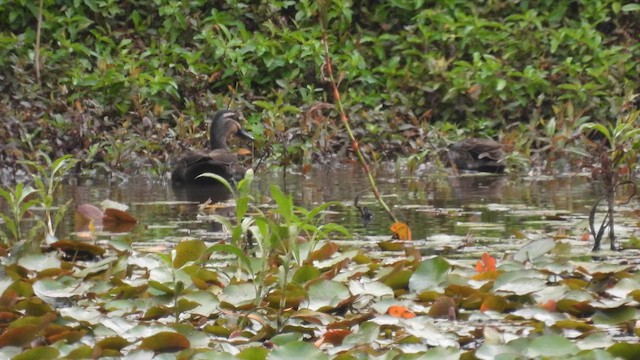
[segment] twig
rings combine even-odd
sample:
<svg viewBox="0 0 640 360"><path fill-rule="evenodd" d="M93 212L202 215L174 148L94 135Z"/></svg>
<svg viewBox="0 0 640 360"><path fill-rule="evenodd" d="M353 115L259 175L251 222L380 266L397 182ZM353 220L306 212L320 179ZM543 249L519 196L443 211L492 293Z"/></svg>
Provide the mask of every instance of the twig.
<svg viewBox="0 0 640 360"><path fill-rule="evenodd" d="M340 95L333 73L328 43L326 26L323 25L323 34L322 39L325 51L325 63L326 73L330 83L333 93L333 97L335 104L340 116L341 121L344 126L351 141L352 148L356 154L360 163L368 178L372 190L376 199L393 222L398 223L397 219L388 206L382 198L367 162L366 161L360 150L359 144L355 138L349 124L348 118L344 110ZM321 23L324 24L324 19L321 19Z"/></svg>

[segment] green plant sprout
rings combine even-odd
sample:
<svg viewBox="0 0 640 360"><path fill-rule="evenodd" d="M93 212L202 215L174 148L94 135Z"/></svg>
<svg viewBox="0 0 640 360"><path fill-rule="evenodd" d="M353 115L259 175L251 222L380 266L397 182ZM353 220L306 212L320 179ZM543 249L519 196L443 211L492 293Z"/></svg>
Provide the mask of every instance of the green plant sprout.
<svg viewBox="0 0 640 360"><path fill-rule="evenodd" d="M5 214L4 212L0 212L0 217L3 221L5 226L8 230L8 234L0 228L0 239L3 244L10 247L23 240L23 236L21 228L21 223L28 211L39 203L37 200L29 196L38 191L30 186L25 186L24 183L18 183L13 190L10 189L0 188L0 195L7 203L9 210L9 214Z"/></svg>
<svg viewBox="0 0 640 360"><path fill-rule="evenodd" d="M37 204L44 209L44 215L43 220L46 230L46 237L50 239L55 237L56 230L66 213L70 205L72 200L68 201L62 205L56 207L54 196L60 187L62 178L75 166L78 160L69 155L62 156L52 161L49 156L41 152L37 156L44 161L44 165L34 161L24 161L23 163L33 170L32 177L34 181L35 189L35 193L38 199Z"/></svg>

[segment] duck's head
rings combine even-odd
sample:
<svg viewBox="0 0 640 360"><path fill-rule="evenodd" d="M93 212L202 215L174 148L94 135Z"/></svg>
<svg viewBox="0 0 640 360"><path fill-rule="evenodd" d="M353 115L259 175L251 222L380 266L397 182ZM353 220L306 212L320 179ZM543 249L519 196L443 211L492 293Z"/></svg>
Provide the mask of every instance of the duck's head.
<svg viewBox="0 0 640 360"><path fill-rule="evenodd" d="M253 141L254 139L250 134L243 130L239 122L240 118L238 113L230 110L222 110L215 113L212 120L210 128L210 146L211 150L220 149L227 149L227 139L232 136L236 136L244 139Z"/></svg>

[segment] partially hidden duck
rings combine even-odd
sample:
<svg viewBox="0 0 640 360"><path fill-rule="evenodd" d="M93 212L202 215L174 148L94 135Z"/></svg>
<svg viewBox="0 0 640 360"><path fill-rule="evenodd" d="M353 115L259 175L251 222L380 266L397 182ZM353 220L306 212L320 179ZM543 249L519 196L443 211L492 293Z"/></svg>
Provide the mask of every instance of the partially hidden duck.
<svg viewBox="0 0 640 360"><path fill-rule="evenodd" d="M491 173L503 173L505 169L504 159L505 155L502 144L490 139L470 138L454 143L449 147L448 156L451 166L455 166L459 170L466 170Z"/></svg>
<svg viewBox="0 0 640 360"><path fill-rule="evenodd" d="M171 174L172 184L212 184L219 183L216 179L205 177L198 178L199 175L206 173L214 173L228 180L238 180L243 178L246 170L240 163L237 154L229 150L227 143L229 137L234 136L248 140L254 141L252 136L241 128L238 113L228 110L224 110L214 113L210 127L210 137L209 150L204 150L194 151L178 159Z"/></svg>

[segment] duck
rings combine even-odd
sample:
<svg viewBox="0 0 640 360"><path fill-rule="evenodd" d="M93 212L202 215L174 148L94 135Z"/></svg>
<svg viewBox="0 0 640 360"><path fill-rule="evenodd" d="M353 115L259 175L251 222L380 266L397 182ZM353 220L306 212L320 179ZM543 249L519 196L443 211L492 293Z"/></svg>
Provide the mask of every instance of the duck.
<svg viewBox="0 0 640 360"><path fill-rule="evenodd" d="M243 178L246 170L240 163L237 154L229 150L227 143L227 139L233 136L243 139L253 141L253 136L244 130L239 123L240 117L237 112L229 110L222 110L215 113L212 118L210 126L209 150L199 150L191 152L177 160L171 173L171 178L172 184L213 184L220 183L216 179L205 177L198 178L199 175L206 173L214 173L228 180L232 180L236 181Z"/></svg>
<svg viewBox="0 0 640 360"><path fill-rule="evenodd" d="M504 159L505 155L502 144L492 139L474 138L469 138L456 142L450 146L448 152L448 159L450 164L458 170L466 170L489 173L503 173L505 169Z"/></svg>

